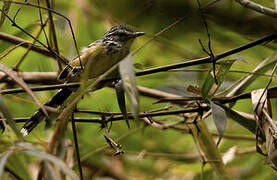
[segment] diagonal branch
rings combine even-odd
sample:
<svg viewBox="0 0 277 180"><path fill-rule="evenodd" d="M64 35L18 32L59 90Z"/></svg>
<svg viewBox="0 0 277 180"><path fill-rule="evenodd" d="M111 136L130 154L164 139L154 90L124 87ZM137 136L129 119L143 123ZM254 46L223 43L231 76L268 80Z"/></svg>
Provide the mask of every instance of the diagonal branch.
<svg viewBox="0 0 277 180"><path fill-rule="evenodd" d="M245 7L253 10L262 14L276 18L277 16L277 11L270 8L265 7L257 3L247 0L234 0L237 2L241 5Z"/></svg>
<svg viewBox="0 0 277 180"><path fill-rule="evenodd" d="M25 48L30 48L30 50L37 52L43 55L51 57L55 57L55 55L50 51L46 48L39 46L35 45L32 43L23 39L6 33L0 32L0 40L1 40L14 44L21 44L19 45Z"/></svg>
<svg viewBox="0 0 277 180"><path fill-rule="evenodd" d="M178 63L152 68L146 70L140 71L136 73L136 76L142 76L146 75L153 74L170 70L175 69L192 66L195 65L206 64L211 62L211 57L203 57L205 58L201 58L189 61ZM226 57L237 53L248 49L253 47L273 40L277 38L277 34L270 34L261 38L248 43L244 45L238 47L219 54L215 55L214 60L216 61ZM22 43L22 47L29 48L27 47L31 46L31 49L44 55L52 57L57 57L50 52L50 51L45 48L33 45L33 44L26 41L22 39L0 32L0 39L16 44ZM108 79L104 81L109 81L117 79L115 78L111 79Z"/></svg>
<svg viewBox="0 0 277 180"><path fill-rule="evenodd" d="M142 71L136 73L137 76L142 76L155 73L162 72L174 69L186 67L195 65L206 64L211 62L211 57L203 57L205 58L201 58L194 60L178 63L164 66L160 67L153 68ZM216 61L218 60L237 53L248 49L258 45L262 44L266 42L271 41L277 38L277 35L275 34L272 34L265 36L257 40L255 40L244 45L238 47L219 54L215 55L214 60Z"/></svg>

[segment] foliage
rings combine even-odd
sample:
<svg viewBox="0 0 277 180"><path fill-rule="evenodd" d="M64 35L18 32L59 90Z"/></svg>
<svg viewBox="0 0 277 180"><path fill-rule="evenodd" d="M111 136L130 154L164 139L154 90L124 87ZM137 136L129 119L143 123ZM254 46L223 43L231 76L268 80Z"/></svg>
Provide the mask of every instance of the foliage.
<svg viewBox="0 0 277 180"><path fill-rule="evenodd" d="M65 177L91 179L109 177L115 179L247 179L276 179L276 163L274 153L276 153L276 107L277 90L276 71L277 66L275 25L274 2L266 2L254 1L265 8L262 12L252 3L245 5L239 0L202 0L199 7L197 1L165 0L119 0L115 1L101 0L90 1L86 0L67 1L63 0L27 1L9 1L1 0L0 35L0 69L1 89L0 103L1 129L5 130L0 137L0 179L30 179L40 177L65 179ZM61 87L79 87L78 83L61 84L56 78L64 65L78 54L81 48L102 37L109 28L117 24L123 24L137 31L143 31L147 34L136 39L128 56L121 62L96 79L88 79L90 73L85 71L80 81L81 85L59 108L43 106ZM22 137L18 130L29 117L40 107L48 117L47 129L43 121L30 135ZM109 77L119 65L122 84L116 84L118 77ZM128 98L126 102L123 90ZM125 121L131 125L129 129Z"/></svg>

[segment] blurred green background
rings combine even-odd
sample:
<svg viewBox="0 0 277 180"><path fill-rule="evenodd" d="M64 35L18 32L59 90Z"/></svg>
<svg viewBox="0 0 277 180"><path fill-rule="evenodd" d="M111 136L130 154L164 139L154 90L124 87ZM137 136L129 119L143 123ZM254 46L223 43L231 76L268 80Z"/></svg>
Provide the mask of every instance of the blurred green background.
<svg viewBox="0 0 277 180"><path fill-rule="evenodd" d="M138 63L144 69L185 61L207 56L203 51L198 41L200 39L207 45L208 39L198 10L197 1L167 0L119 0L115 1L107 0L60 0L55 2L54 9L69 18L72 24L78 45L80 49L102 36L114 24L124 24L136 30L147 32L145 36L136 40L132 49L138 48L160 31L180 18L184 17L184 20L156 38L148 44L133 57L134 63ZM131 129L127 128L125 122L120 121L113 123L110 135L122 145L125 153L121 158L113 159L110 148L104 148L106 144L104 137L105 133L98 124L88 123L78 123L77 127L80 151L85 168L85 179L92 179L108 177L116 179L201 179L201 173L205 179L217 179L209 167L205 166L202 174L201 161L194 158L186 158L180 159L164 156L157 153L174 154L183 154L189 157L199 154L191 135L174 130L162 130L140 124L131 123ZM212 48L215 54L226 51L271 33L275 31L275 20L247 9L230 0L222 0L205 10L205 15L211 36ZM136 78L138 85L161 90L184 96L189 94L186 89L190 85L196 85L200 87L205 79L207 72L164 72ZM249 153L237 154L227 165L227 170L234 179L276 179L276 173L265 162L265 158L253 150ZM271 42L247 50L224 59L244 59L234 63L231 69L250 72L262 61L276 52L276 42ZM78 105L79 109L113 112L119 112L114 89L106 88L85 96ZM37 34L39 27L39 18L38 9L31 7L12 4L8 15L13 17L18 9L21 8L16 18L16 23L32 34ZM30 117L38 107L28 95L22 94L5 95L4 99L13 117ZM18 69L27 73L34 71L47 72L57 71L58 67L56 61L50 58L31 51ZM69 59L73 58L76 53L68 24L62 17L54 15L59 48L62 55ZM239 150L243 150L255 147L255 140L224 139L219 148L220 152L224 153L234 146ZM43 131L44 123L25 139L37 145L42 149L42 142L47 141L51 130ZM16 170L18 165L22 169L29 168L39 161L21 155L9 159L10 168ZM225 134L236 135L255 136L229 118ZM165 107L167 103L153 104L157 99L140 97L140 111L144 112ZM26 50L22 48L18 48L0 61L9 67L14 67ZM0 31L32 41L32 39L13 26L7 19ZM248 86L245 92L265 87L270 78L261 76ZM245 112L252 113L252 107L251 100L239 100L234 109ZM247 74L240 73L229 73L223 85L224 88ZM56 91L44 91L35 93L41 102L46 102L53 96ZM3 143L1 152L5 150L9 141L9 136L5 132L0 138ZM13 45L0 40L0 52L4 52ZM211 132L217 132L213 121L209 117L206 122ZM212 65L203 65L186 68L189 69L209 69ZM169 122L174 122L177 118L173 116L157 118ZM276 99L272 99L273 119L276 118ZM256 1L270 8L274 7L273 1L262 2ZM73 141L70 125L67 132L67 137ZM11 84L5 84L2 88L11 88L16 86ZM93 117L90 115L78 114L77 117ZM40 35L39 39L45 43L44 35ZM276 78L274 78L271 87L277 84ZM24 177L29 177L23 172L19 172ZM75 161L73 169L78 170ZM205 4L210 1L205 0L200 3ZM145 152L154 153L145 156ZM35 4L37 1L27 1ZM42 1L40 5L46 5Z"/></svg>

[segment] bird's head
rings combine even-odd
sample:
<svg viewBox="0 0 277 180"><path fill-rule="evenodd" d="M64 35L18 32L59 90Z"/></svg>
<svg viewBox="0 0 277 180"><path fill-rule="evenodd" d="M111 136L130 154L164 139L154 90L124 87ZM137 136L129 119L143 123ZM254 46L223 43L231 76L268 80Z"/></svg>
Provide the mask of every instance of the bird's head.
<svg viewBox="0 0 277 180"><path fill-rule="evenodd" d="M114 41L119 42L126 44L131 44L135 38L136 38L145 34L144 32L135 32L129 28L125 26L119 25L120 26L115 26L110 29L104 36L106 39Z"/></svg>

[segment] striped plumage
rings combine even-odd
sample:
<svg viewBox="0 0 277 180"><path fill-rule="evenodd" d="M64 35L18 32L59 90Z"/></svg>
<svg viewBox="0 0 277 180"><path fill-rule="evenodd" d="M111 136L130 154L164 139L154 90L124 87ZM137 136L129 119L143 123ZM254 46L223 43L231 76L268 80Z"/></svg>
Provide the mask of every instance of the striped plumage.
<svg viewBox="0 0 277 180"><path fill-rule="evenodd" d="M82 64L89 73L89 78L95 78L99 76L108 70L116 64L126 56L128 55L131 46L135 38L144 34L145 33L139 32L135 32L124 26L115 26L108 31L101 39L97 40L84 49L82 51L80 55ZM21 130L21 134L25 135L29 134L40 122L47 119L40 108L24 125ZM71 82L77 79L72 72L75 67L80 69L80 61L79 57L75 57L69 64L71 66L66 66L59 76L58 79L65 82ZM63 88L48 102L44 105L56 108L60 106L70 95L70 94L76 90L75 88Z"/></svg>

